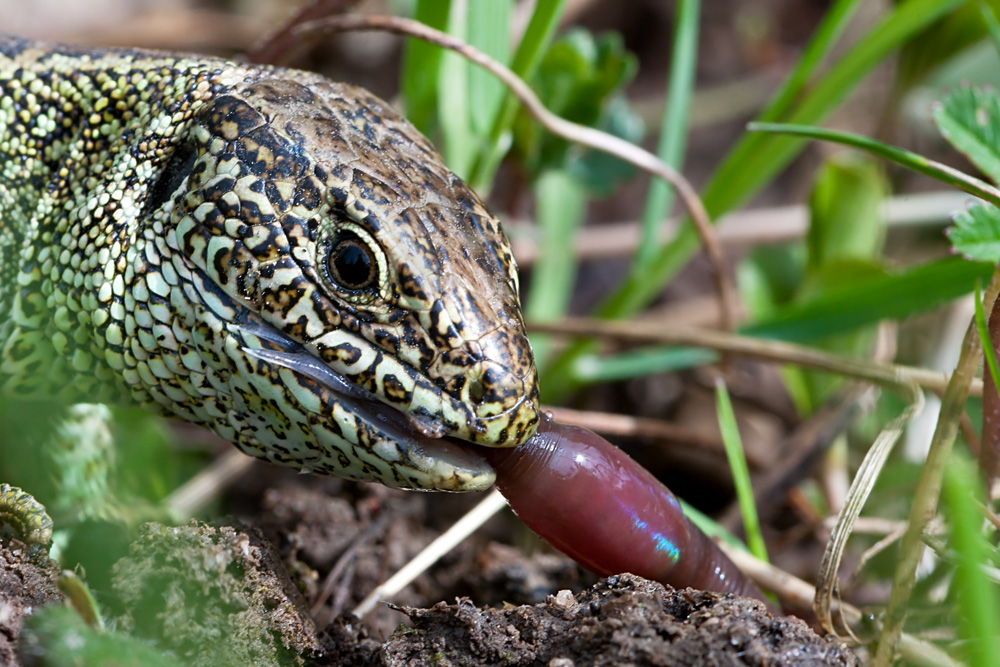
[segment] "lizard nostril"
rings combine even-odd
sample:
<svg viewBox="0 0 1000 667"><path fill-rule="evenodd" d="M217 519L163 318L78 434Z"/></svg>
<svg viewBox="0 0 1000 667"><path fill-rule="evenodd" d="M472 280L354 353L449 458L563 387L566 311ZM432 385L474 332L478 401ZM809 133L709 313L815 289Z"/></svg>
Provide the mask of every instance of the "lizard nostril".
<svg viewBox="0 0 1000 667"><path fill-rule="evenodd" d="M487 390L482 378L477 376L468 380L468 397L470 401L476 404L481 404L486 396Z"/></svg>
<svg viewBox="0 0 1000 667"><path fill-rule="evenodd" d="M480 372L471 374L467 382L467 394L468 400L479 408L492 404L494 409L502 409L509 406L519 398L521 391L521 387L514 376L491 363L482 363Z"/></svg>

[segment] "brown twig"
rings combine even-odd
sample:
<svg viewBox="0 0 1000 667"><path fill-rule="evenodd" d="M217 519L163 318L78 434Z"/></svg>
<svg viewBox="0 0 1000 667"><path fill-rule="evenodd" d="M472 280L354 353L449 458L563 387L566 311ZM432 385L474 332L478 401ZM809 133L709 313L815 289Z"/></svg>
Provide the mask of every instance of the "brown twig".
<svg viewBox="0 0 1000 667"><path fill-rule="evenodd" d="M978 432L967 413L963 413L961 417L959 425L961 434L969 449L972 456L978 460L980 456L982 445Z"/></svg>
<svg viewBox="0 0 1000 667"><path fill-rule="evenodd" d="M982 404L982 437L979 444L978 457L980 472L986 486L997 476L997 470L1000 463L1000 395L997 390L998 379L993 377L989 364L984 364L984 392ZM989 314L987 323L988 343L994 351L1000 348L1000 300L996 300Z"/></svg>
<svg viewBox="0 0 1000 667"><path fill-rule="evenodd" d="M342 613L346 605L347 600L351 593L351 589L357 570L357 559L352 559L335 592L329 613L327 624ZM317 627L324 627L324 625L318 623Z"/></svg>
<svg viewBox="0 0 1000 667"><path fill-rule="evenodd" d="M575 337L605 338L637 344L679 345L709 349L772 362L793 364L828 371L894 388L917 385L942 394L949 380L947 374L925 369L845 357L790 343L749 337L716 330L675 327L666 328L657 323L642 321L616 322L585 318L567 318L557 322L528 322L528 330L534 332ZM982 381L974 381L970 387L971 395L982 395Z"/></svg>
<svg viewBox="0 0 1000 667"><path fill-rule="evenodd" d="M343 12L355 5L359 4L360 0L314 0L298 9L294 15L276 31L270 34L247 52L246 58L249 62L264 64L280 64L288 62L294 54L304 47L299 35L295 31L299 25Z"/></svg>
<svg viewBox="0 0 1000 667"><path fill-rule="evenodd" d="M748 552L725 542L720 542L719 546L739 568L763 588L775 592L783 603L802 609L808 609L815 595L815 589L812 585L773 565L757 559ZM937 665L944 667L960 667L958 663L936 646L906 634L902 634L899 647L906 664ZM864 617L861 611L848 603L836 602L835 609L852 625L859 624Z"/></svg>
<svg viewBox="0 0 1000 667"><path fill-rule="evenodd" d="M995 531L1000 531L1000 517L989 507L978 502L977 504L980 510L992 525Z"/></svg>
<svg viewBox="0 0 1000 667"><path fill-rule="evenodd" d="M451 36L409 19L384 15L343 15L304 23L293 28L294 35L318 32L329 33L374 30L415 37L456 52L498 77L520 101L528 112L547 130L567 140L614 156L640 169L663 179L674 187L694 222L712 266L722 312L721 318L725 328L731 331L736 319L736 299L734 290L727 276L725 260L707 211L690 182L669 165L640 147L601 131L570 122L548 111L528 85L508 68L477 49Z"/></svg>
<svg viewBox="0 0 1000 667"><path fill-rule="evenodd" d="M802 239L807 229L809 212L805 205L798 204L736 211L716 219L714 232L719 243L724 246L742 246L780 243ZM887 199L885 206L886 223L891 233L894 229L931 226L942 227L949 223L951 214L969 203L969 195L955 191L936 191L928 193L914 193ZM642 240L639 221L610 221L599 226L582 228L573 239L574 255L581 260L591 260L628 257L634 254ZM539 246L531 234L528 220L507 218L503 220L505 230L510 234L514 254L520 267L530 266L539 259ZM673 217L668 223L660 227L657 242L665 242L676 233L681 220Z"/></svg>
<svg viewBox="0 0 1000 667"><path fill-rule="evenodd" d="M185 520L197 514L237 480L253 465L256 460L240 451L230 448L210 465L176 489L164 500L165 506L176 516Z"/></svg>
<svg viewBox="0 0 1000 667"><path fill-rule="evenodd" d="M356 537L340 556L326 577L322 588L310 609L310 614L317 622L317 626L322 627L323 625L317 618L318 613L336 587L342 576L353 561L359 549L365 544L373 539L377 533L383 529L385 523L384 516L371 523L361 534Z"/></svg>
<svg viewBox="0 0 1000 667"><path fill-rule="evenodd" d="M687 444L694 448L707 450L725 456L725 450L721 439L688 429L664 420L638 417L623 414L577 410L546 405L542 407L558 422L584 427L602 435L653 439ZM748 462L753 467L760 467L763 463L759 457L747 452Z"/></svg>

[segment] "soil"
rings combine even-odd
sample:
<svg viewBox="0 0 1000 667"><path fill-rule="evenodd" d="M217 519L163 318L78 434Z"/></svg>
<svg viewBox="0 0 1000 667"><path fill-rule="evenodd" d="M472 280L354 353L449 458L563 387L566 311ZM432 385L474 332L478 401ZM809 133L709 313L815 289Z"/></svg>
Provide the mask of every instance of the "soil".
<svg viewBox="0 0 1000 667"><path fill-rule="evenodd" d="M17 643L25 618L37 607L61 601L63 596L56 585L59 570L55 562L47 559L39 560L24 544L16 540L11 540L5 544L0 544L0 665L17 665L16 651Z"/></svg>
<svg viewBox="0 0 1000 667"><path fill-rule="evenodd" d="M576 665L857 665L859 659L849 650L831 639L820 639L799 619L771 615L759 601L691 589L678 590L631 575L616 575L575 595L564 589L537 605L481 609L465 598L451 604L440 603L429 609L402 608L415 627L398 630L382 647L379 664L398 666L435 664L452 665L546 665L565 667Z"/></svg>
<svg viewBox="0 0 1000 667"><path fill-rule="evenodd" d="M117 600L104 606L115 610L105 623L116 630L100 634L81 625L79 640L88 650L100 639L118 641L118 649L135 642L164 651L166 664L338 665L624 665L856 665L858 657L841 643L818 636L799 619L772 615L758 601L688 589L677 590L627 574L598 581L562 555L538 549L531 553L487 537L507 531L504 518L457 550L363 622L347 613L372 587L434 537L434 524L453 520L455 497L396 492L376 486L315 479L292 482L284 471L260 465L259 469L274 486L258 495L252 528L235 518L216 524L193 522L175 528L149 522L111 573ZM81 621L39 612L22 635L23 663L13 660L23 619L39 606L60 601L55 563L38 563L14 541L0 552L0 664L59 664L45 649L60 636L46 625ZM254 483L230 499L237 513L248 500ZM324 589L317 572L340 572ZM149 664L145 654L125 664Z"/></svg>

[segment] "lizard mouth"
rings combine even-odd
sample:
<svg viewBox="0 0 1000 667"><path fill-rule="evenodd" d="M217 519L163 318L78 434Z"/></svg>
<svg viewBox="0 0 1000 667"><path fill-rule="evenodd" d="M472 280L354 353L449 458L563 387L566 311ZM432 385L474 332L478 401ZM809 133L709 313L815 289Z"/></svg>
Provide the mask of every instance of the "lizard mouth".
<svg viewBox="0 0 1000 667"><path fill-rule="evenodd" d="M440 424L429 423L427 419L413 417L382 401L374 394L354 384L313 355L301 345L273 327L257 324L238 324L234 326L240 333L248 334L275 347L251 347L244 343L241 347L246 354L262 361L288 369L317 383L329 392L328 399L337 402L385 439L393 442L399 458L391 463L413 469L431 477L444 480L463 479L477 479L476 487L484 489L491 485L495 476L493 469L474 444L444 435L444 429Z"/></svg>

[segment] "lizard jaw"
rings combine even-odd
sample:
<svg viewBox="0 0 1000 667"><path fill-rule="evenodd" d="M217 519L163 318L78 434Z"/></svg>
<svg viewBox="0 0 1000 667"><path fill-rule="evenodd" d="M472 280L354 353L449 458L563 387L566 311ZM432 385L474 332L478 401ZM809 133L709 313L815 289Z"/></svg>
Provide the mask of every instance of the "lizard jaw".
<svg viewBox="0 0 1000 667"><path fill-rule="evenodd" d="M261 340L275 345L277 349L242 346L246 354L262 361L291 370L316 382L329 391L336 400L372 428L393 441L409 467L444 478L477 478L484 489L493 483L494 471L484 456L476 451L472 444L450 437L444 437L443 427L408 415L382 401L375 395L349 381L281 332L267 325L239 324L235 327Z"/></svg>

